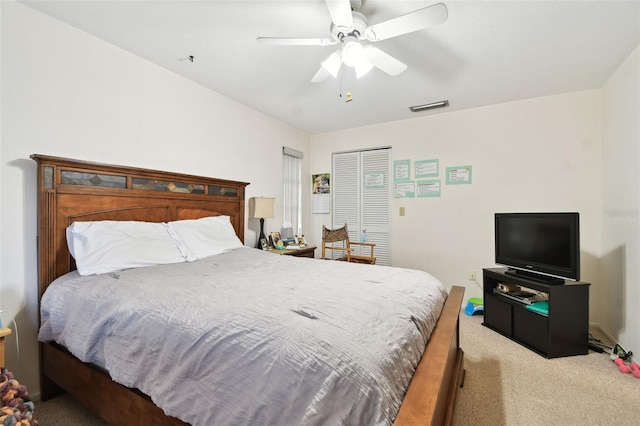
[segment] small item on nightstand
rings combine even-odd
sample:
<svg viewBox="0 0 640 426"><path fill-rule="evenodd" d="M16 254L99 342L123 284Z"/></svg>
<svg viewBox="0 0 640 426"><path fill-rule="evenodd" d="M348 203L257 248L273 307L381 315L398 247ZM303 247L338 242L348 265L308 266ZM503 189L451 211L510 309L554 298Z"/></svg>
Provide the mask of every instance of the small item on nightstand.
<svg viewBox="0 0 640 426"><path fill-rule="evenodd" d="M291 245L296 244L296 239L293 237L289 238L282 238L282 240L281 240L285 246L285 247L289 247Z"/></svg>

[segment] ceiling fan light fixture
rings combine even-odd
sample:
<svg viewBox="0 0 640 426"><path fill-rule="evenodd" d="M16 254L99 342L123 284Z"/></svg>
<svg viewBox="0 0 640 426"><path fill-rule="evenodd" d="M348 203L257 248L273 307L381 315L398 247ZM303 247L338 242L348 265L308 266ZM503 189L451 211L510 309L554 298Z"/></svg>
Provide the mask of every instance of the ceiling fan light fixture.
<svg viewBox="0 0 640 426"><path fill-rule="evenodd" d="M343 56L343 61L347 66L354 67L358 64L361 63L364 58L364 50L362 46L356 41L349 41L344 45Z"/></svg>
<svg viewBox="0 0 640 426"><path fill-rule="evenodd" d="M352 40L345 43L343 50L343 54L342 59L344 64L355 69L357 79L365 75L373 68L373 64L366 58L364 47L357 41Z"/></svg>
<svg viewBox="0 0 640 426"><path fill-rule="evenodd" d="M337 78L338 73L341 66L341 60L339 52L335 52L326 59L326 60L321 63L322 67L330 74L335 78Z"/></svg>
<svg viewBox="0 0 640 426"><path fill-rule="evenodd" d="M436 102L420 105L414 106L410 106L409 109L413 112L419 112L434 109L441 108L449 106L449 102L448 100L444 100L442 101Z"/></svg>
<svg viewBox="0 0 640 426"><path fill-rule="evenodd" d="M365 59L364 60L358 63L354 66L354 68L356 72L356 78L359 78L367 74L373 67L373 66L370 62Z"/></svg>

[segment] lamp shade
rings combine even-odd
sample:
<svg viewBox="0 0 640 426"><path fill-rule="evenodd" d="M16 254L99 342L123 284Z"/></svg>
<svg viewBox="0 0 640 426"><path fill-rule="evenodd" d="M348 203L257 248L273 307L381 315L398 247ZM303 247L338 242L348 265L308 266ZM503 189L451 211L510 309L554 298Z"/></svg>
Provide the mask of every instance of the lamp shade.
<svg viewBox="0 0 640 426"><path fill-rule="evenodd" d="M274 218L274 198L270 197L253 197L249 199L249 218Z"/></svg>

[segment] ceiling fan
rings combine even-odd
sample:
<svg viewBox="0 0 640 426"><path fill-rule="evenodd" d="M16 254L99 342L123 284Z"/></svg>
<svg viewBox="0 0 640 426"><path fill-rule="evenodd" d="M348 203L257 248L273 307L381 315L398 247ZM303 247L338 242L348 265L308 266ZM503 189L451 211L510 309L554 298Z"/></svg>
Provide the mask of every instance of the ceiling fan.
<svg viewBox="0 0 640 426"><path fill-rule="evenodd" d="M361 0L325 0L331 17L331 38L302 38L258 37L257 42L274 45L290 45L323 46L338 45L338 49L322 62L319 70L310 82L319 82L325 80L330 75L335 78L343 64L353 68L358 78L366 74L374 67L392 76L396 76L406 70L407 65L374 46L364 42L375 42L403 35L430 27L446 21L448 14L446 6L441 3L435 4L377 24L368 25L366 17L358 11L361 5Z"/></svg>

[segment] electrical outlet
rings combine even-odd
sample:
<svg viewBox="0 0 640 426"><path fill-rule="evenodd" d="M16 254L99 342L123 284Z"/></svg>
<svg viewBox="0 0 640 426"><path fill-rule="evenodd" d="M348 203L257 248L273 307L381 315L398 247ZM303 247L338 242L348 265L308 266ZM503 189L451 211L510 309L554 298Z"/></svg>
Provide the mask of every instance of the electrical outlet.
<svg viewBox="0 0 640 426"><path fill-rule="evenodd" d="M469 270L468 273L468 280L472 281L476 281L476 271L474 270Z"/></svg>

